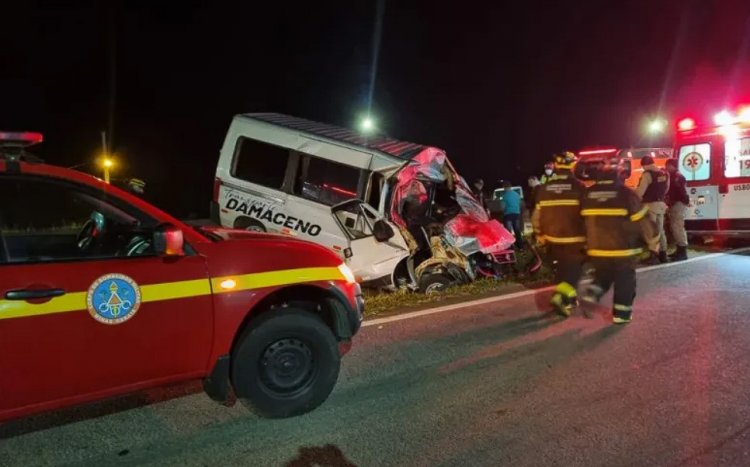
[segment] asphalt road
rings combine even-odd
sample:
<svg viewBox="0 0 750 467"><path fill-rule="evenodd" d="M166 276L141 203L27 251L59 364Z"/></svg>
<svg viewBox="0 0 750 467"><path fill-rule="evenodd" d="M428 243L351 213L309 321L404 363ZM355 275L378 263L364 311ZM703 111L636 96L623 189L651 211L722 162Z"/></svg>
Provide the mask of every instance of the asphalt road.
<svg viewBox="0 0 750 467"><path fill-rule="evenodd" d="M143 399L161 399L160 391L139 398L0 425L0 465L84 464L101 465L409 465L517 465L750 465L750 302L747 287L750 277L750 256L733 254L641 272L633 323L623 327L611 326L607 307L593 308L593 320L578 316L563 320L544 313L549 292L530 294L489 304L366 326L345 361L339 384L327 403L309 415L287 420L263 420L247 413L240 405L230 408L215 405L199 393L143 405ZM192 388L172 388L172 394Z"/></svg>

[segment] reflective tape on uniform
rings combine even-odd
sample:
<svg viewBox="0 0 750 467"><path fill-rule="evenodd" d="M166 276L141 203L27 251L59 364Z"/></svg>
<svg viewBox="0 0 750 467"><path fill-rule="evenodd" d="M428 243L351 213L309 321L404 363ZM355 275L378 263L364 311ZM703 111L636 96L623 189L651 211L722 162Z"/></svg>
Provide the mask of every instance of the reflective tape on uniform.
<svg viewBox="0 0 750 467"><path fill-rule="evenodd" d="M640 248L635 249L613 250L591 249L587 250L587 254L590 256L599 257L628 257L638 255L644 251Z"/></svg>
<svg viewBox="0 0 750 467"><path fill-rule="evenodd" d="M614 304L613 308L617 311L632 311L632 306L622 305L618 304Z"/></svg>
<svg viewBox="0 0 750 467"><path fill-rule="evenodd" d="M562 237L556 237L547 235L543 235L543 239L551 243L567 244L578 243L582 243L586 241L586 236Z"/></svg>
<svg viewBox="0 0 750 467"><path fill-rule="evenodd" d="M630 218L631 221L638 221L642 219L648 214L649 210L647 207L645 207L636 213L631 215Z"/></svg>
<svg viewBox="0 0 750 467"><path fill-rule="evenodd" d="M617 208L590 208L581 210L581 216L627 216L628 214L627 209Z"/></svg>
<svg viewBox="0 0 750 467"><path fill-rule="evenodd" d="M543 200L538 202L538 207L562 206L576 206L580 205L580 201L576 199L561 199L559 200Z"/></svg>

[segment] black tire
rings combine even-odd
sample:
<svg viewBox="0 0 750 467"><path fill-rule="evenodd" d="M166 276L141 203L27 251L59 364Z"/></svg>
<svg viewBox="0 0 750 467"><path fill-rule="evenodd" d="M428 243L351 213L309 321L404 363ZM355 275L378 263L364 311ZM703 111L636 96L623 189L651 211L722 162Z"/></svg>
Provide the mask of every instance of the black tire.
<svg viewBox="0 0 750 467"><path fill-rule="evenodd" d="M237 397L255 413L268 418L284 418L303 414L316 408L324 402L332 391L337 381L340 368L340 357L337 342L331 330L320 317L312 313L294 308L281 308L260 316L243 332L233 352L231 373L233 386Z"/></svg>
<svg viewBox="0 0 750 467"><path fill-rule="evenodd" d="M453 284L453 280L445 274L436 273L430 274L428 273L419 278L419 288L421 292L426 294L441 293L448 287Z"/></svg>
<svg viewBox="0 0 750 467"><path fill-rule="evenodd" d="M251 218L242 216L236 219L234 223L234 228L239 229L257 232L267 232L267 230L261 222Z"/></svg>

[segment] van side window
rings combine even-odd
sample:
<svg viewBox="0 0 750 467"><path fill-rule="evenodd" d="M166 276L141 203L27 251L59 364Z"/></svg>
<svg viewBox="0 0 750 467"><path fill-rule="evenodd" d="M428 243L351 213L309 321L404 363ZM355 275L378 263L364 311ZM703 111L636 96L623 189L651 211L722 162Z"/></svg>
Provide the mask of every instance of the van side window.
<svg viewBox="0 0 750 467"><path fill-rule="evenodd" d="M360 169L335 162L303 154L294 186L294 194L326 205L332 206L344 201L358 197L358 186L360 175Z"/></svg>
<svg viewBox="0 0 750 467"><path fill-rule="evenodd" d="M725 177L732 178L746 177L750 176L750 138L727 138L725 145Z"/></svg>
<svg viewBox="0 0 750 467"><path fill-rule="evenodd" d="M701 143L701 144L681 146L679 150L678 159L680 173L689 181L694 181L707 180L710 178L711 164L711 146L707 143Z"/></svg>
<svg viewBox="0 0 750 467"><path fill-rule="evenodd" d="M240 137L237 142L231 175L236 178L274 189L281 189L283 184L290 151L287 149L261 142L249 138Z"/></svg>

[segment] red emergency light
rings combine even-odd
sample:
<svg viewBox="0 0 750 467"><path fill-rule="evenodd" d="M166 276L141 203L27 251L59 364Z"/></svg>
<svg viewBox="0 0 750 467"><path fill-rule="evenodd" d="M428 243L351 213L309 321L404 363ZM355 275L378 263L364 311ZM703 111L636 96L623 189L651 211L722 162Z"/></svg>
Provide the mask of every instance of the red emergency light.
<svg viewBox="0 0 750 467"><path fill-rule="evenodd" d="M681 131L687 131L695 129L696 125L696 123L694 119L690 118L684 118L678 122L678 129Z"/></svg>
<svg viewBox="0 0 750 467"><path fill-rule="evenodd" d="M24 147L29 146L43 142L43 134L36 132L0 132L0 143L12 144Z"/></svg>
<svg viewBox="0 0 750 467"><path fill-rule="evenodd" d="M610 154L614 153L618 150L615 148L608 148L606 149L585 150L579 152L579 156L593 155Z"/></svg>

